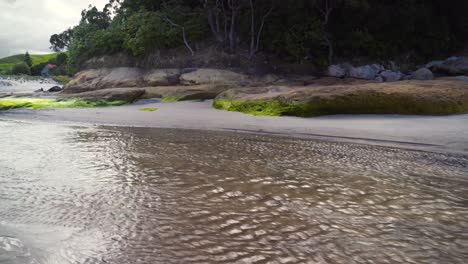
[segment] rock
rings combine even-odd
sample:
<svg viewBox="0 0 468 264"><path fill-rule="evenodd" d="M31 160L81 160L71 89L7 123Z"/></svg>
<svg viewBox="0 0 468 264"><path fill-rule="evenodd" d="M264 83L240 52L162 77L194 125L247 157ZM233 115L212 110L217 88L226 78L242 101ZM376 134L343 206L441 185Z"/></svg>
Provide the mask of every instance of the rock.
<svg viewBox="0 0 468 264"><path fill-rule="evenodd" d="M262 75L259 79L258 77L258 82L261 82L267 84L272 84L277 82L281 80L282 78L280 76L273 74L267 74L263 76Z"/></svg>
<svg viewBox="0 0 468 264"><path fill-rule="evenodd" d="M146 91L142 98L148 99L155 98L171 98L178 101L187 100L209 99L213 99L221 93L232 88L232 86L220 85L196 85L192 86L166 86L152 87L148 87L142 88Z"/></svg>
<svg viewBox="0 0 468 264"><path fill-rule="evenodd" d="M156 69L148 72L144 75L143 80L145 82L144 86L162 86L177 85L179 82L180 71L177 69Z"/></svg>
<svg viewBox="0 0 468 264"><path fill-rule="evenodd" d="M375 79L375 81L380 82L384 82L385 81L383 77L379 75L379 77L378 75Z"/></svg>
<svg viewBox="0 0 468 264"><path fill-rule="evenodd" d="M433 74L429 69L425 68L421 68L411 74L411 79L418 80L431 80L434 78Z"/></svg>
<svg viewBox="0 0 468 264"><path fill-rule="evenodd" d="M143 85L143 70L136 68L119 67L121 68L110 68L94 69L82 71L76 74L72 80L64 87L64 92L73 93L90 91L109 88L130 87L137 87Z"/></svg>
<svg viewBox="0 0 468 264"><path fill-rule="evenodd" d="M438 64L433 66L432 69L435 73L451 75L468 75L468 57L452 57L442 62L444 63Z"/></svg>
<svg viewBox="0 0 468 264"><path fill-rule="evenodd" d="M187 73L182 74L180 77L180 83L183 85L189 85L212 84L238 85L246 85L249 81L249 77L246 75L227 70L209 69L197 69L197 70Z"/></svg>
<svg viewBox="0 0 468 264"><path fill-rule="evenodd" d="M378 66L364 65L366 66L355 67L351 68L349 72L349 76L353 78L370 80L374 80L375 79L378 72Z"/></svg>
<svg viewBox="0 0 468 264"><path fill-rule="evenodd" d="M454 80L468 82L468 76L454 76L452 77L444 77L438 79L440 80Z"/></svg>
<svg viewBox="0 0 468 264"><path fill-rule="evenodd" d="M50 92L59 92L63 90L62 88L58 86L55 86L51 88L47 91ZM41 90L43 91L42 87Z"/></svg>
<svg viewBox="0 0 468 264"><path fill-rule="evenodd" d="M330 65L328 68L327 75L331 77L333 77L342 78L346 76L349 70L342 65L336 64L334 65Z"/></svg>
<svg viewBox="0 0 468 264"><path fill-rule="evenodd" d="M420 114L433 115L463 113L468 113L468 85L465 81L439 80L419 81L411 80L391 83L375 83L348 85L295 87L287 86L277 86L236 88L225 91L215 98L214 107L220 109L263 115L280 115L313 116L333 114Z"/></svg>
<svg viewBox="0 0 468 264"><path fill-rule="evenodd" d="M60 94L60 98L80 98L92 100L100 99L113 100L119 100L128 102L132 102L142 97L145 93L145 89L131 88L112 88L108 89L104 89L72 94Z"/></svg>
<svg viewBox="0 0 468 264"><path fill-rule="evenodd" d="M107 68L100 69L95 69L82 71L77 73L72 79L69 83L64 86L64 92L74 93L81 92L91 91L99 89L98 85L101 79L106 75L110 73L111 69Z"/></svg>
<svg viewBox="0 0 468 264"><path fill-rule="evenodd" d="M6 87L11 86L13 85L9 82L7 81L1 81L0 79L0 86L8 86Z"/></svg>
<svg viewBox="0 0 468 264"><path fill-rule="evenodd" d="M382 72L381 71L380 76L382 76L383 80L387 82L392 82L399 81L403 76L404 75L400 72L396 72L388 70L386 70Z"/></svg>
<svg viewBox="0 0 468 264"><path fill-rule="evenodd" d="M375 70L376 73L379 73L385 70L384 66L379 64L371 64L370 67Z"/></svg>
<svg viewBox="0 0 468 264"><path fill-rule="evenodd" d="M426 68L430 69L434 67L435 66L437 66L442 64L445 62L442 60L434 60L436 61L432 61L426 64L425 67Z"/></svg>
<svg viewBox="0 0 468 264"><path fill-rule="evenodd" d="M107 88L134 87L138 87L142 85L143 81L143 75L144 71L139 68L119 67L121 68L112 68L108 74L103 76L100 81L97 85L97 88L103 89Z"/></svg>

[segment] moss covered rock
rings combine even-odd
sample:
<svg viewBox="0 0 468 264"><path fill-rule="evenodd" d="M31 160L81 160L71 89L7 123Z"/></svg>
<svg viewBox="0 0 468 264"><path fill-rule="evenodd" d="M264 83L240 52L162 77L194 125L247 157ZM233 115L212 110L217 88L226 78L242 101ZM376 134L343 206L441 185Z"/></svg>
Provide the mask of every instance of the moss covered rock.
<svg viewBox="0 0 468 264"><path fill-rule="evenodd" d="M261 115L269 115L273 116L288 115L304 117L337 114L408 114L431 115L442 115L468 112L468 83L461 81L436 80L434 81L409 81L390 83L377 83L350 85L291 87L283 87L279 86L231 89L219 95L215 100L213 106L218 109Z"/></svg>

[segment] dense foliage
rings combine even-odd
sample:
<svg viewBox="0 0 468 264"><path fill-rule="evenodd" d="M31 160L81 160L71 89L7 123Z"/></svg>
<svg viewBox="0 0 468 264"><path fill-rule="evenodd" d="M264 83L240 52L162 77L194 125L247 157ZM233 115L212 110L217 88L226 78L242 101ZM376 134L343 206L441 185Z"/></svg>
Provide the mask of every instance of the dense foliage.
<svg viewBox="0 0 468 264"><path fill-rule="evenodd" d="M22 62L15 65L14 66L12 70L12 73L16 75L20 74L24 74L29 75L31 74L31 70L29 66L24 62Z"/></svg>
<svg viewBox="0 0 468 264"><path fill-rule="evenodd" d="M72 73L77 71L82 61L94 56L122 52L142 57L156 50L185 46L193 53L197 51L194 45L202 40L210 39L226 52L234 54L247 50L250 58L262 51L287 61L298 62L310 61L320 65L326 65L336 58L363 57L374 59L395 59L402 58L415 61L446 54L463 47L468 40L468 1L464 0L299 0L291 1L256 0L111 0L102 11L93 6L83 11L81 20L78 25L59 34L52 35L50 41L55 51L69 49L68 70Z"/></svg>

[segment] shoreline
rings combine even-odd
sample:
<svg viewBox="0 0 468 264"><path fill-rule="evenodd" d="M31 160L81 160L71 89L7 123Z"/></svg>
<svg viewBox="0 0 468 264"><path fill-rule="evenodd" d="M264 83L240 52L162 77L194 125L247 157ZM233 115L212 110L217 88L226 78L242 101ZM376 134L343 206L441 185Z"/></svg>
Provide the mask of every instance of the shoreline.
<svg viewBox="0 0 468 264"><path fill-rule="evenodd" d="M164 103L159 100L142 100L132 104L114 107L94 108L19 109L0 112L0 120L39 121L58 123L105 126L156 128L206 130L211 131L225 131L260 134L319 140L345 142L435 152L468 154L468 115L434 116L371 115L338 115L310 118L288 117L275 117L255 116L213 109L211 100L202 102L182 102ZM147 107L155 107L159 110L152 112L145 112L138 109Z"/></svg>

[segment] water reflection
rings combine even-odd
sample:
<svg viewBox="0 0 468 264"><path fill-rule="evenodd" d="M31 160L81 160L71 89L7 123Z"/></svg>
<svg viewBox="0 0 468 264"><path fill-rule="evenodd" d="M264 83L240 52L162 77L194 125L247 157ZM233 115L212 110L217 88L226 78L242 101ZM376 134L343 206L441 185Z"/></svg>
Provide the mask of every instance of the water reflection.
<svg viewBox="0 0 468 264"><path fill-rule="evenodd" d="M2 153L0 159L0 253L5 243L25 245L11 252L33 263L247 263L463 263L468 257L468 156L417 152L369 146L312 141L244 134L159 129L90 128L45 124L17 123L0 121ZM7 263L26 263L20 260L7 255Z"/></svg>

